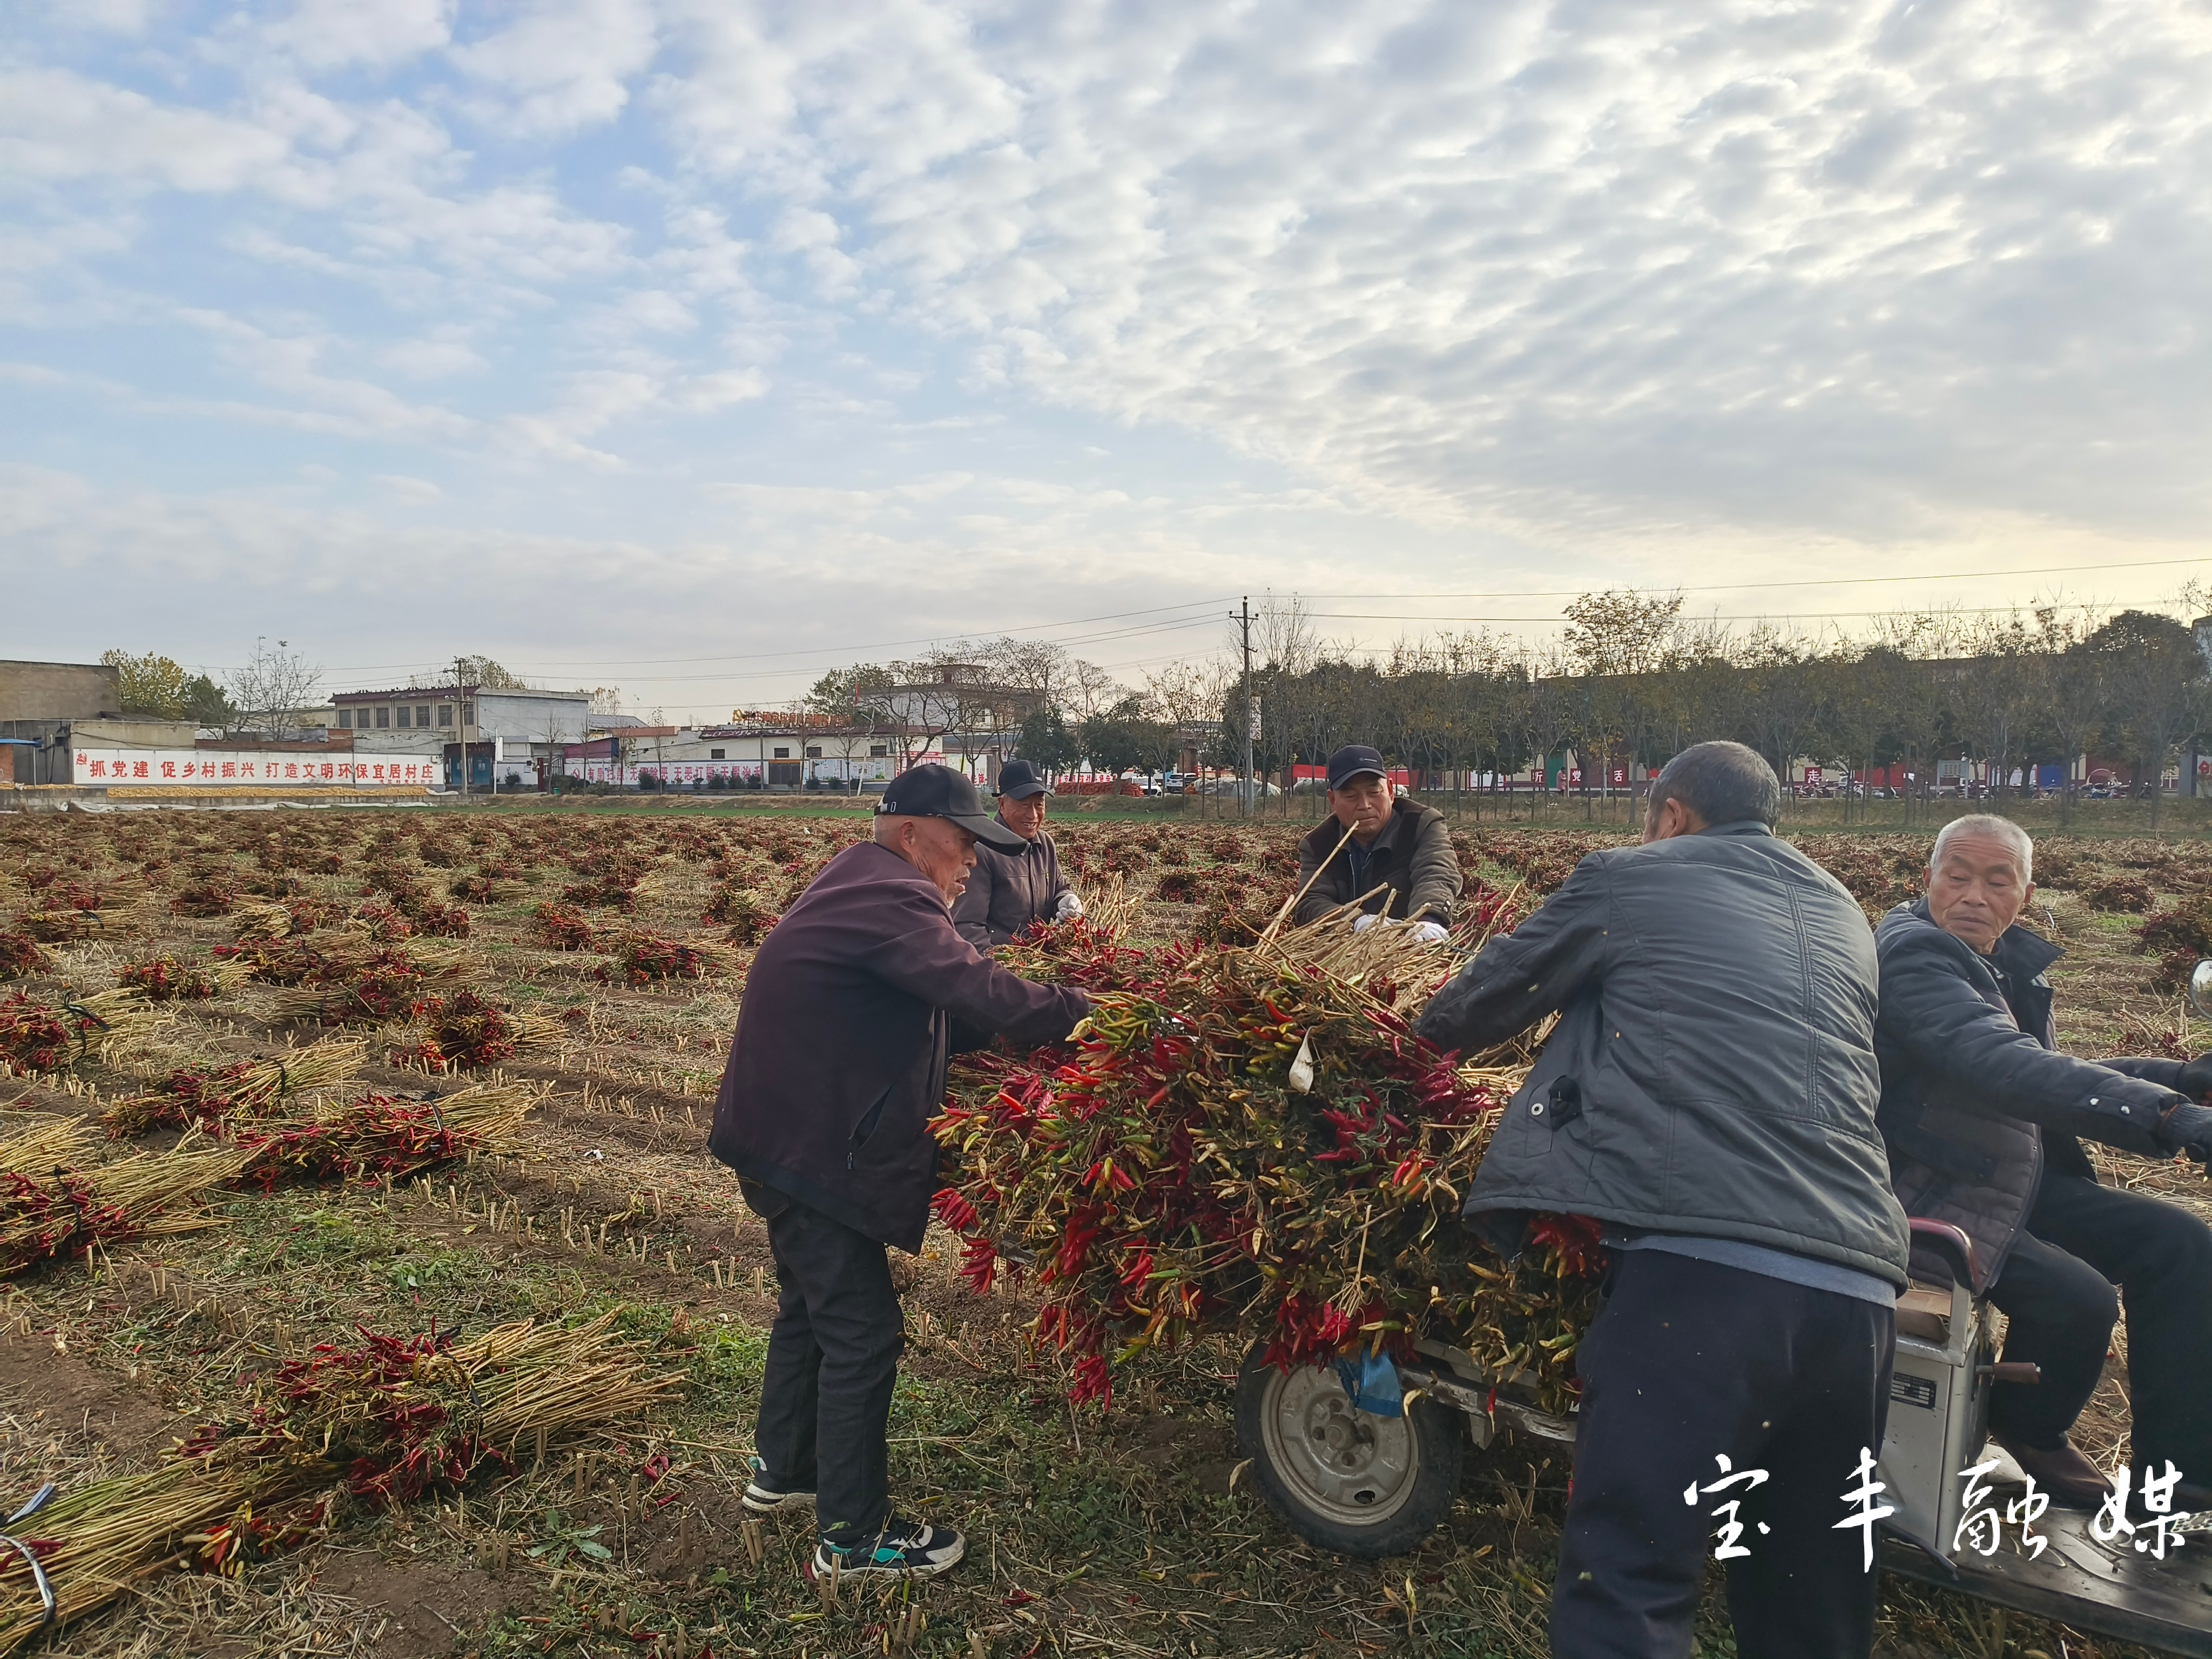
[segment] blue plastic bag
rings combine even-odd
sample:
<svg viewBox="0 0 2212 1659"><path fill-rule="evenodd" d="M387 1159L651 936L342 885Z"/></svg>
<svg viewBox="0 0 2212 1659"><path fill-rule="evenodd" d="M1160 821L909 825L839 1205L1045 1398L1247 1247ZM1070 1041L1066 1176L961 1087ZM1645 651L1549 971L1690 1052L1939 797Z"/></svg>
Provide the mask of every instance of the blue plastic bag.
<svg viewBox="0 0 2212 1659"><path fill-rule="evenodd" d="M1394 1418L1403 1416L1403 1387L1394 1361L1387 1354L1370 1352L1355 1358L1339 1358L1335 1364L1340 1379L1355 1408L1378 1416Z"/></svg>

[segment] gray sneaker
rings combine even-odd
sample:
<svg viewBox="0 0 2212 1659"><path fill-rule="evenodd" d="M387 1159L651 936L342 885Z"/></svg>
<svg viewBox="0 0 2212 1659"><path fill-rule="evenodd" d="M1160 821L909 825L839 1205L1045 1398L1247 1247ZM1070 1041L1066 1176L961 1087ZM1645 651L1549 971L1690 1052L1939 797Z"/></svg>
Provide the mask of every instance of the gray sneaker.
<svg viewBox="0 0 2212 1659"><path fill-rule="evenodd" d="M756 1454L748 1458L751 1475L740 1500L742 1508L751 1514L768 1515L801 1510L812 1510L816 1504L816 1493L811 1490L782 1489L767 1477L765 1462Z"/></svg>
<svg viewBox="0 0 2212 1659"><path fill-rule="evenodd" d="M835 1577L842 1582L888 1578L923 1578L940 1574L957 1564L964 1556L964 1540L958 1531L893 1518L875 1538L844 1548L824 1538L820 1541L811 1567L811 1577L817 1582Z"/></svg>

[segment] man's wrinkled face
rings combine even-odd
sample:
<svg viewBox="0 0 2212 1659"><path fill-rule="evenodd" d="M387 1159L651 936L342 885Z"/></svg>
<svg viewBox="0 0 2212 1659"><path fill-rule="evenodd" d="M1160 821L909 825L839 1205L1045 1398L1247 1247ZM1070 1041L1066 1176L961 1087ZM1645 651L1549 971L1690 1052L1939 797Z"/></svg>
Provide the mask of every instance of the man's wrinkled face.
<svg viewBox="0 0 2212 1659"><path fill-rule="evenodd" d="M964 890L975 860L976 838L971 831L942 818L917 817L899 819L892 848L936 885L950 908Z"/></svg>
<svg viewBox="0 0 2212 1659"><path fill-rule="evenodd" d="M1940 864L1929 867L1927 895L1930 917L1939 927L1969 944L1978 952L1988 954L2024 910L2035 889L2024 878L2017 850L1995 836L1960 835L1948 843Z"/></svg>
<svg viewBox="0 0 2212 1659"><path fill-rule="evenodd" d="M1389 817L1393 797L1388 780L1370 773L1349 778L1340 788L1330 788L1328 798L1330 807L1338 822L1364 844L1378 835Z"/></svg>
<svg viewBox="0 0 2212 1659"><path fill-rule="evenodd" d="M1034 840L1041 831L1046 817L1048 794L1041 793L1022 799L1001 799L998 814L1007 827L1028 840Z"/></svg>

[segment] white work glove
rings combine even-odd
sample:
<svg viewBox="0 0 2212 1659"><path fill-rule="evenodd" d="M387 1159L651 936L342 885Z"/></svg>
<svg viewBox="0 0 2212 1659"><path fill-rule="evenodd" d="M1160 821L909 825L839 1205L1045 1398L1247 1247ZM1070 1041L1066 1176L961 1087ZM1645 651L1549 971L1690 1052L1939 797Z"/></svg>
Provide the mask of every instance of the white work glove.
<svg viewBox="0 0 2212 1659"><path fill-rule="evenodd" d="M1355 933L1363 933L1377 923L1380 919L1377 915L1369 913L1361 915L1354 920L1353 929Z"/></svg>
<svg viewBox="0 0 2212 1659"><path fill-rule="evenodd" d="M1054 918L1055 922L1065 922L1082 916L1085 914L1083 903L1077 893L1071 890L1063 893L1059 898Z"/></svg>
<svg viewBox="0 0 2212 1659"><path fill-rule="evenodd" d="M1423 920L1414 925L1415 938L1424 944L1442 943L1449 938L1448 928L1431 920Z"/></svg>

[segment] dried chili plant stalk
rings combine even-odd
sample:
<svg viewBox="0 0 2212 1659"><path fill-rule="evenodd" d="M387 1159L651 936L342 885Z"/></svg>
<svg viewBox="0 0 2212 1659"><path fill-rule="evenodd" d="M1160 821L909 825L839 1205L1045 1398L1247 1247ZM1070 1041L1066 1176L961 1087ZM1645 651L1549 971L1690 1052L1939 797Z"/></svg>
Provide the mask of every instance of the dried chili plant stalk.
<svg viewBox="0 0 2212 1659"><path fill-rule="evenodd" d="M962 1272L981 1290L1007 1261L1032 1267L1044 1300L1035 1334L1073 1358L1077 1398L1110 1399L1113 1367L1203 1329L1249 1334L1281 1364L1320 1363L1363 1346L1406 1356L1422 1338L1449 1342L1549 1407L1571 1398L1574 1342L1594 1310L1596 1231L1587 1221L1548 1218L1513 1267L1483 1261L1456 1217L1499 1111L1527 1070L1525 1042L1466 1065L1413 1036L1407 1016L1466 952L1510 912L1493 894L1442 948L1394 927L1354 931L1349 914L1243 947L1179 947L1149 957L1072 927L1027 938L1008 951L1024 972L1090 988L1095 1011L1068 1048L964 1062L937 1127L952 1176L935 1202L939 1218L967 1240Z"/></svg>

